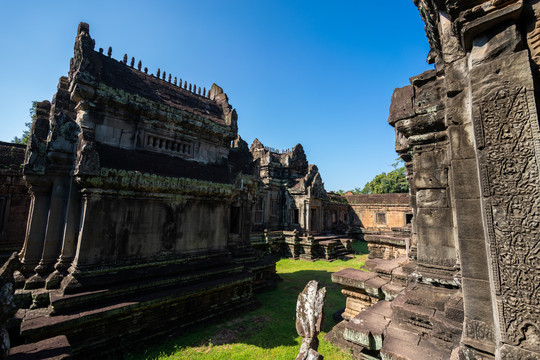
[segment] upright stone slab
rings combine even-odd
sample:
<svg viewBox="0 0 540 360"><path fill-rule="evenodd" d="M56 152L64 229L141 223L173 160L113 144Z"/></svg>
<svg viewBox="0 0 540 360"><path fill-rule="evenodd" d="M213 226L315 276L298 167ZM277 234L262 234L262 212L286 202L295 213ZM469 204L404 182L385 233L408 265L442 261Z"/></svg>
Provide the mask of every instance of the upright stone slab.
<svg viewBox="0 0 540 360"><path fill-rule="evenodd" d="M502 358L527 356L528 351L540 352L540 300L539 269L534 267L539 258L540 235L538 231L540 187L539 169L540 151L540 135L532 74L530 68L529 52L525 50L507 55L471 68L471 88L478 163L481 180L484 226L489 253L490 273L492 281L492 294L498 320L497 328L502 345L499 350Z"/></svg>

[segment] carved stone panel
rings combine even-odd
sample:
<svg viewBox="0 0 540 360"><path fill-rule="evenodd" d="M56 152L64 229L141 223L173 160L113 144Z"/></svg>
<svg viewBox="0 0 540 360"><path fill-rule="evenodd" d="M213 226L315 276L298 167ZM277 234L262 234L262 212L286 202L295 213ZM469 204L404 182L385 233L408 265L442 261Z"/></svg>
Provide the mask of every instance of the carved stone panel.
<svg viewBox="0 0 540 360"><path fill-rule="evenodd" d="M540 218L540 182L538 170L540 151L538 120L528 56L525 51L505 57L474 69L472 83L475 130L482 128L484 132L476 131L477 143L485 146L479 153L480 172L484 202L486 234L491 254L492 274L497 305L501 339L505 343L527 349L540 335L540 236L539 232Z"/></svg>

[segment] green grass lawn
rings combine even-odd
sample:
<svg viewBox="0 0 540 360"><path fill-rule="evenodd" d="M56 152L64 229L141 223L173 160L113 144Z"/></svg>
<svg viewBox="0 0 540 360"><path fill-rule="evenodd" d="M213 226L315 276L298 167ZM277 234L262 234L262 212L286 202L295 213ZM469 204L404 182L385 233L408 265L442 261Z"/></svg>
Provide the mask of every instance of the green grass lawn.
<svg viewBox="0 0 540 360"><path fill-rule="evenodd" d="M325 317L320 338L319 352L328 360L352 359L349 355L323 340L324 335L336 325L332 315L345 306L345 297L341 294L339 286L331 282L331 273L348 267L360 268L367 258L365 243L360 243L354 248L359 254L353 259L346 261L337 260L333 262L320 261L310 262L301 260L281 259L277 264L277 271L283 281L278 283L277 288L255 295L261 306L254 310L236 316L218 320L213 326L207 324L192 328L177 337L169 339L161 344L131 355L129 359L266 359L294 359L298 352L301 341L295 330L295 314L297 297L310 280L316 280L328 289L325 304Z"/></svg>

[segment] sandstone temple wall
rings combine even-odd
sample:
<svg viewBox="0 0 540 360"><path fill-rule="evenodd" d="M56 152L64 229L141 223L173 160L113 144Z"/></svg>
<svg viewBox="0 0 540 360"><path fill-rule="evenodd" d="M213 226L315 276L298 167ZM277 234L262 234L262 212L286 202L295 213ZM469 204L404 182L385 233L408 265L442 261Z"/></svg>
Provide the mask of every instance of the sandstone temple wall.
<svg viewBox="0 0 540 360"><path fill-rule="evenodd" d="M395 227L403 227L410 223L410 217L405 216L412 213L409 203L409 194L382 194L360 195L344 195L353 213L351 221L353 226L359 226L368 229L374 229L389 230Z"/></svg>
<svg viewBox="0 0 540 360"><path fill-rule="evenodd" d="M540 312L537 262L538 258L539 235L536 220L539 179L538 172L540 149L536 91L537 77L535 29L538 23L536 1L465 1L441 2L418 0L416 4L425 23L431 50L428 60L435 64L435 69L413 78L410 86L396 90L393 96L389 122L396 128L396 149L407 163L415 216L413 229L418 253L417 276L425 281L452 283L462 288L464 309L463 332L460 343L460 356L481 358L486 354L500 358L532 358L539 356Z"/></svg>
<svg viewBox="0 0 540 360"><path fill-rule="evenodd" d="M22 164L24 159L25 145L0 142L0 253L2 257L7 259L12 252L17 251L22 247L24 240L27 219L30 203L30 197L22 173Z"/></svg>

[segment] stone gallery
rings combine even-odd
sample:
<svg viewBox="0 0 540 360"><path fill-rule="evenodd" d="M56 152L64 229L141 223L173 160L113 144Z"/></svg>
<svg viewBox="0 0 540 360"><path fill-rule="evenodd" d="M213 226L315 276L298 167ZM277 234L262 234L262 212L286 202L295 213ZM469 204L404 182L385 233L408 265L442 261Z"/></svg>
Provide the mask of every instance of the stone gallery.
<svg viewBox="0 0 540 360"><path fill-rule="evenodd" d="M394 90L388 121L396 130L396 150L405 163L411 193L370 196L326 193L318 167L309 164L301 144L283 152L254 141L250 148L238 135L237 115L223 90L215 84L207 91L158 69L155 75L125 54L122 61L112 59L112 49L96 51L86 23L80 23L68 77L61 77L53 100L38 103L21 174L17 165L23 149L1 144L2 160L14 165L2 172L0 231L7 250L22 245L0 271L0 291L3 301L0 337L7 340L7 328L23 345L10 349L15 357L40 353L89 359L95 353L114 355L134 342L159 337L175 329L254 304L253 291L271 286L276 280L275 255L311 260L346 256L354 239L364 239L371 250L366 270L345 269L331 275L347 300L342 319L324 338L358 359L438 359L540 359L540 176L540 130L536 98L540 75L540 2L536 0L414 0L422 17L431 49L427 59L435 68L411 78L409 86ZM316 351L321 316L300 317L296 328L304 343L299 356L320 358ZM299 312L322 314L323 295L314 281L300 296ZM28 216L25 237L15 231ZM25 201L22 175L31 195L29 205ZM6 355L8 342L1 341L0 348Z"/></svg>
<svg viewBox="0 0 540 360"><path fill-rule="evenodd" d="M361 359L540 359L540 287L539 184L540 137L536 99L539 76L540 3L536 1L449 1L415 0L423 20L431 49L427 59L436 68L411 78L411 85L394 90L388 121L396 130L396 150L406 163L413 212L412 251L402 261L374 259L366 261L370 273L347 269L334 274L332 280L341 285L348 299L344 319L326 338Z"/></svg>

